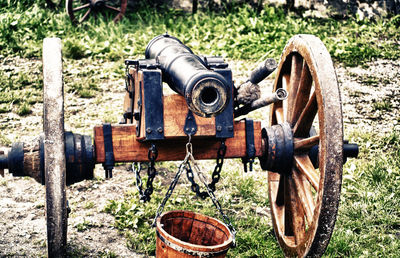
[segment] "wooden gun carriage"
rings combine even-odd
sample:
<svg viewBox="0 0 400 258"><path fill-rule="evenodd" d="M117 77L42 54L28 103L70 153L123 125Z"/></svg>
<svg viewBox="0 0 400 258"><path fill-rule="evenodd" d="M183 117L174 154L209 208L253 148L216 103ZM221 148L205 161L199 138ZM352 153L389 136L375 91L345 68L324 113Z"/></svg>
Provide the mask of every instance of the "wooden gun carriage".
<svg viewBox="0 0 400 258"><path fill-rule="evenodd" d="M189 139L193 147L193 156L197 159L219 159L221 146L225 146L224 158L241 158L251 167L254 159L259 158L262 169L268 171L268 187L273 225L277 239L286 256L321 256L328 245L335 223L339 202L343 164L347 157L357 157L358 147L354 144L344 143L341 103L338 84L332 61L324 45L317 37L310 35L297 35L290 39L284 50L276 70L273 94L256 99L251 97L254 88L277 67L271 59L255 69L247 82L235 88L233 84L232 73L227 63L220 57L205 57L196 55L176 38L165 34L154 38L147 47L144 60L126 60L127 71L123 121L119 124L105 124L94 127L94 142L87 136L64 131L61 44L59 39L45 39L43 55L44 81L44 134L35 148L28 150L23 143L14 143L8 154L0 156L0 168L7 168L15 176L31 176L46 186L48 233L48 256L61 256L65 250L67 229L67 201L65 191L66 185L92 178L94 165L102 163L106 171L106 178L111 176L115 162L135 162L183 160L187 151L185 147ZM252 110L270 104L269 125L263 129L260 122L241 118ZM163 82L167 83L177 94L163 96Z"/></svg>

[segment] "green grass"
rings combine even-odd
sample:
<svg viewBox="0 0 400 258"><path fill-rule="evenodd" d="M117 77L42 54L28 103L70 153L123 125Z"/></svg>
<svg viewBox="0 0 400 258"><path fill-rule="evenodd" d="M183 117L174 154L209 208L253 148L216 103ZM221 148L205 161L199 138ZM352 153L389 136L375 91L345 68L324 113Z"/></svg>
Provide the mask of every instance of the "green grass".
<svg viewBox="0 0 400 258"><path fill-rule="evenodd" d="M301 33L311 33L321 38L334 59L347 65L358 65L377 58L400 59L399 28L400 16L370 22L353 19L338 21L331 19L303 18L293 13L288 14L282 9L267 6L259 12L246 5L233 4L226 10L211 12L199 12L193 15L165 7L155 8L145 1L139 2L140 9L128 11L126 17L116 25L108 20L90 18L88 22L78 26L71 23L63 8L57 11L47 8L44 0L9 0L0 2L0 62L5 64L8 57L17 56L32 59L41 59L42 43L45 37L58 37L62 38L64 63L86 66L90 62L115 61L117 65L113 68L97 71L89 66L84 74L65 74L65 88L68 93L72 93L81 98L92 98L102 92L98 87L102 79L121 78L124 72L123 59L143 57L146 45L154 36L167 32L179 38L197 53L208 55L219 55L232 59L245 59L254 61L267 57L279 58L286 43L293 35ZM16 69L0 70L0 113L12 111L22 116L31 113L29 106L42 101L41 93L43 82L40 66L36 65L30 69ZM377 109L389 108L378 104ZM375 83L373 79L368 83Z"/></svg>
<svg viewBox="0 0 400 258"><path fill-rule="evenodd" d="M229 256L233 257L238 255L242 257L274 257L282 255L274 236L268 213L258 214L257 207L264 210L268 207L266 177L265 173L256 177L249 175L244 178L241 174L241 168L236 161L229 161L227 165L230 169L225 170L222 175L223 180L218 185L217 197L227 214L231 219L238 233L236 237L237 247L229 251ZM145 204L140 203L137 190L127 193L123 199L118 201L110 201L105 211L115 216L115 226L124 232L128 239L128 245L139 252L148 255L155 255L155 232L151 225L158 206L166 192L169 182L164 182L165 174L155 178L155 191L150 202ZM178 185L166 206L164 211L180 209L190 210L221 219L217 211L209 199L204 201L198 198L191 191L184 173ZM171 168L167 173L175 173L176 169Z"/></svg>
<svg viewBox="0 0 400 258"><path fill-rule="evenodd" d="M400 138L400 132L395 131L391 134L383 136L367 133L353 132L349 139L353 142L357 142L360 146L360 154L358 159L351 159L345 164L340 208L338 218L331 241L324 256L329 257L400 257L400 211L398 207L400 200ZM229 251L228 257L270 257L283 256L275 239L269 216L257 213L256 207L267 208L268 204L266 179L265 174L259 172L243 177L238 161L230 160L224 166L221 182L218 186L217 196L225 210L233 222L238 232L237 237L237 247ZM155 191L150 202L145 204L140 203L138 193L136 189L126 194L123 199L116 201L110 201L105 211L115 216L115 226L125 233L128 239L128 245L135 250L146 255L154 255L155 249L155 232L151 226L157 207L165 193L169 182L165 182L166 173L175 173L177 168L167 163L162 165L170 170L157 177L155 181ZM215 217L219 217L210 200L202 201L190 191L186 179L181 180L166 207L165 211L180 209L191 210Z"/></svg>
<svg viewBox="0 0 400 258"><path fill-rule="evenodd" d="M272 7L266 7L259 13L248 6L234 5L227 13L223 11L206 13L200 12L194 15L166 8L154 8L143 3L141 9L128 12L126 18L116 25L100 20L91 19L82 26L73 26L64 12L55 12L45 7L44 1L33 0L17 1L10 0L0 5L0 54L4 56L13 55L18 55L26 57L40 57L43 38L53 36L63 38L64 55L69 58L78 59L92 56L112 60L118 60L132 56L143 55L145 47L150 39L157 35L167 31L171 34L181 39L197 52L209 55L220 55L236 59L249 59L256 60L264 56L279 58L281 52L288 39L298 33L309 33L317 35L326 44L329 51L336 60L348 64L355 65L378 58L398 59L400 57L399 30L400 16L376 21L360 21L353 19L338 21L331 19L303 18L293 13L287 15L283 10Z"/></svg>
<svg viewBox="0 0 400 258"><path fill-rule="evenodd" d="M353 132L352 141L360 144L361 150L359 158L348 162L345 167L342 190L341 204L337 224L330 244L326 253L327 256L338 257L400 257L400 211L399 207L400 199L400 157L400 131L382 137L369 133L361 133Z"/></svg>
<svg viewBox="0 0 400 258"><path fill-rule="evenodd" d="M379 58L399 60L400 56L400 16L372 21L322 19L301 17L278 8L266 7L258 13L248 6L235 5L227 12L200 12L194 15L166 8L155 8L142 2L140 10L133 10L117 25L101 20L91 19L82 26L73 26L64 12L47 9L43 0L3 0L0 4L0 113L14 112L24 116L31 112L30 106L41 101L41 94L43 82L40 65L26 67L22 64L7 66L7 57L20 57L32 60L41 59L43 38L56 36L62 38L63 46L65 91L80 98L92 98L99 94L108 94L100 86L104 81L122 78L124 73L123 59L143 57L146 45L154 36L167 32L179 38L197 53L208 55L219 55L232 59L245 59L252 62L269 56L278 59L288 39L298 33L310 33L320 37L327 47L334 60L348 66L358 65ZM397 131L385 136L354 132L349 139L360 144L361 152L359 160L350 160L345 166L340 211L333 237L326 253L326 257L389 257L400 257L399 191L400 187L400 135ZM218 187L217 196L238 230L237 240L238 246L227 254L231 257L274 257L282 255L274 236L269 216L255 209L267 210L268 200L265 174L259 173L243 176L237 161L227 161ZM105 211L115 216L115 226L128 237L128 246L142 253L155 254L155 234L151 224L157 207L166 191L165 173L155 179L155 192L150 203L141 204L136 190L129 192L120 200L110 202ZM180 209L191 210L215 217L219 216L210 201L201 201L191 192L187 183L178 186L165 210ZM393 107L385 100L374 104L375 111L390 111ZM74 225L81 231L98 226L86 221ZM103 63L115 60L115 66L98 69L93 63ZM175 163L158 164L174 173L176 169ZM378 83L376 78L370 77L362 82L373 86ZM0 133L0 143L9 145L11 141ZM83 72L75 72L73 67L85 67ZM90 209L93 205L89 203L84 207ZM116 255L111 253L103 256L112 257ZM112 116L107 111L103 117Z"/></svg>

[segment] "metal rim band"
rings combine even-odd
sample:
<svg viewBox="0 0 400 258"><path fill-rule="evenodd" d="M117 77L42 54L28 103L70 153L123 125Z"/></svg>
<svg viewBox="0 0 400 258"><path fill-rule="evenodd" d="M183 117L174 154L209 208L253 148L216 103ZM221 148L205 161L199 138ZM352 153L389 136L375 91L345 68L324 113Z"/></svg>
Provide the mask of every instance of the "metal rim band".
<svg viewBox="0 0 400 258"><path fill-rule="evenodd" d="M226 249L218 252L206 252L190 250L186 248L180 246L176 244L171 242L163 237L159 232L159 230L156 230L157 237L165 244L169 247L176 251L184 253L189 255L201 257L213 257L221 255L227 253L228 249L229 251L229 244Z"/></svg>

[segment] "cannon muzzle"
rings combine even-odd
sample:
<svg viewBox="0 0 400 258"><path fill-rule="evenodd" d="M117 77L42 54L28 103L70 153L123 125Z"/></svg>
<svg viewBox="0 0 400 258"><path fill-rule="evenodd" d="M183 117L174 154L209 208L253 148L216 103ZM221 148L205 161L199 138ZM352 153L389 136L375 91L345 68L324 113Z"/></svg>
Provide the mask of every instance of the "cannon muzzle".
<svg viewBox="0 0 400 258"><path fill-rule="evenodd" d="M189 109L198 115L204 117L210 117L215 116L222 112L229 102L231 96L229 84L222 75L207 68L207 66L201 58L193 53L191 49L184 45L181 41L174 37L165 34L156 37L149 42L145 52L146 59L156 59L160 66L163 72L163 80L175 91L185 97Z"/></svg>

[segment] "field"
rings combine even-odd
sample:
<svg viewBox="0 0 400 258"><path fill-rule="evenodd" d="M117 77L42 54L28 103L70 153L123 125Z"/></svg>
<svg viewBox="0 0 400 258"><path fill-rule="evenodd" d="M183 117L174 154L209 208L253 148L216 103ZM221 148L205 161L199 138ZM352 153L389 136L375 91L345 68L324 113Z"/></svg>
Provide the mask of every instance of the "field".
<svg viewBox="0 0 400 258"><path fill-rule="evenodd" d="M87 23L77 26L71 24L63 8L55 10L46 9L45 1L34 0L12 1L0 1L0 146L9 147L15 141L33 141L42 130L42 77L41 52L43 38L56 36L62 38L66 108L66 129L79 133L92 134L92 126L106 121L116 123L120 120L124 89L124 59L142 58L147 43L155 36L166 32L179 38L197 53L223 56L233 69L236 83L245 82L248 72L261 60L271 56L277 60L290 36L301 33L315 34L324 42L334 61L341 87L346 139L359 144L360 154L358 159L351 159L345 164L340 209L334 233L325 255L329 257L400 257L400 51L400 16L390 17L374 21L360 21L355 18L339 21L331 19L305 18L275 7L265 7L260 13L245 5L232 5L228 9L214 12L202 11L194 15L162 6L151 6L143 1L119 23L115 25L106 20L90 18ZM160 175L156 177L153 197L149 203L140 203L133 175L123 164L116 170L114 179L104 181L101 166L96 167L96 180L77 183L67 191L72 210L69 221L69 255L78 257L89 255L111 257L132 255L143 256L155 255L155 234L150 225L157 209L180 163L162 162L156 165ZM282 256L272 229L267 192L266 174L255 164L256 171L245 174L239 160L229 160L224 163L221 182L217 186L217 196L238 230L237 247L228 253L228 257L269 257ZM44 188L32 180L6 175L0 182L0 256L45 256ZM187 178L182 178L165 210L182 209L197 211L214 217L219 217L210 200L202 201L191 192ZM250 114L254 118L266 121L269 109L265 109ZM215 162L207 161L200 164L205 171L213 171ZM270 92L274 74L261 85Z"/></svg>

